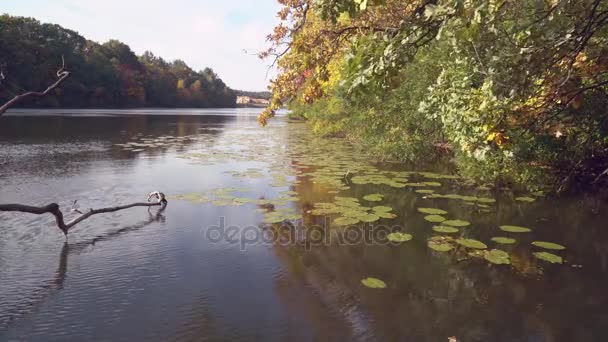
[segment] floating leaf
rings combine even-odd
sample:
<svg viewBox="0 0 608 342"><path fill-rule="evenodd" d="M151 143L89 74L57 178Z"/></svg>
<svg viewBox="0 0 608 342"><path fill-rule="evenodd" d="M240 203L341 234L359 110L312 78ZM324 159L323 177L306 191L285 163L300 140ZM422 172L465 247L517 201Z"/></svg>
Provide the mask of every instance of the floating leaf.
<svg viewBox="0 0 608 342"><path fill-rule="evenodd" d="M368 201L372 201L377 202L375 201L380 201L382 200L384 196L380 194L371 194L363 197L364 200Z"/></svg>
<svg viewBox="0 0 608 342"><path fill-rule="evenodd" d="M358 223L360 220L356 218L350 217L338 217L334 221L333 220L334 224L341 226L352 225Z"/></svg>
<svg viewBox="0 0 608 342"><path fill-rule="evenodd" d="M453 245L449 243L436 241L432 240L427 241L427 246L432 249L439 252L447 252L453 249L454 247Z"/></svg>
<svg viewBox="0 0 608 342"><path fill-rule="evenodd" d="M424 217L425 220L430 222L437 223L443 222L447 219L445 217L438 215L429 215Z"/></svg>
<svg viewBox="0 0 608 342"><path fill-rule="evenodd" d="M555 243L542 241L535 241L531 243L533 245L541 248L553 250L564 250L567 248L566 247Z"/></svg>
<svg viewBox="0 0 608 342"><path fill-rule="evenodd" d="M363 285L369 288L385 288L387 287L386 283L381 280L376 278L368 277L369 278L362 279L361 282Z"/></svg>
<svg viewBox="0 0 608 342"><path fill-rule="evenodd" d="M385 213L388 212L392 211L392 209L391 207L383 206L376 206L372 208L373 211L378 213L385 212Z"/></svg>
<svg viewBox="0 0 608 342"><path fill-rule="evenodd" d="M388 240L392 242L405 242L409 241L414 237L410 234L398 232L395 232L387 235Z"/></svg>
<svg viewBox="0 0 608 342"><path fill-rule="evenodd" d="M533 202L537 199L530 197L518 197L514 199L517 201L524 202Z"/></svg>
<svg viewBox="0 0 608 342"><path fill-rule="evenodd" d="M422 194L432 194L436 191L429 189L419 189L414 191L417 193Z"/></svg>
<svg viewBox="0 0 608 342"><path fill-rule="evenodd" d="M431 208L418 208L417 210L422 213L434 215L444 215L448 213L447 211L441 209Z"/></svg>
<svg viewBox="0 0 608 342"><path fill-rule="evenodd" d="M442 221L442 225L452 226L455 227L465 227L470 225L470 222L462 220L448 220L443 222Z"/></svg>
<svg viewBox="0 0 608 342"><path fill-rule="evenodd" d="M456 242L461 245L468 248L479 249L486 249L487 245L480 241L472 239L457 239Z"/></svg>
<svg viewBox="0 0 608 342"><path fill-rule="evenodd" d="M563 259L559 256L551 253L545 252L535 252L534 255L535 256L539 259L552 263L562 264L563 263Z"/></svg>
<svg viewBox="0 0 608 342"><path fill-rule="evenodd" d="M507 232L518 233L522 233L529 232L532 230L530 229L525 227L510 225L502 225L501 224L500 229Z"/></svg>
<svg viewBox="0 0 608 342"><path fill-rule="evenodd" d="M506 237L493 237L491 240L497 243L502 244L513 244L517 241L515 239Z"/></svg>
<svg viewBox="0 0 608 342"><path fill-rule="evenodd" d="M373 222L377 221L381 218L378 215L374 214L366 214L359 217L359 218L361 221L370 223Z"/></svg>
<svg viewBox="0 0 608 342"><path fill-rule="evenodd" d="M510 264L510 258L508 253L504 251L496 249L493 249L484 254L484 258L488 261L494 264Z"/></svg>
<svg viewBox="0 0 608 342"><path fill-rule="evenodd" d="M374 212L375 214L381 218L392 219L397 217L397 215L389 212Z"/></svg>
<svg viewBox="0 0 608 342"><path fill-rule="evenodd" d="M434 226L433 229L436 232L441 233L445 233L450 234L459 232L459 229L453 227L443 226Z"/></svg>

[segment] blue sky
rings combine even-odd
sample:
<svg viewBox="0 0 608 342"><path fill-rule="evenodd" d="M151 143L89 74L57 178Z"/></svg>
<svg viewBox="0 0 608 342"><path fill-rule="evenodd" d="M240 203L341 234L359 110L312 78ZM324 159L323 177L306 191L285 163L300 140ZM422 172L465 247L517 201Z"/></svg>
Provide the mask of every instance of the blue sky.
<svg viewBox="0 0 608 342"><path fill-rule="evenodd" d="M1 0L2 4L0 12L15 15L33 17L45 23L55 23L74 30L89 39L100 42L104 42L110 39L117 39L127 44L138 54L148 50L168 60L181 59L197 70L207 67L212 67L228 85L235 89L252 90L265 90L273 73L267 74L268 61L262 61L253 54L266 46L265 38L277 22L276 13L280 8L276 0L72 0Z"/></svg>

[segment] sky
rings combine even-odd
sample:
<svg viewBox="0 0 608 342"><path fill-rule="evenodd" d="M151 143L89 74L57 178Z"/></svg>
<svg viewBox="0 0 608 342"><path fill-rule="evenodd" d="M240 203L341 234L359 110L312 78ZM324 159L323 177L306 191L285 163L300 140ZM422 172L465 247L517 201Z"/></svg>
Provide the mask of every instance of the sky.
<svg viewBox="0 0 608 342"><path fill-rule="evenodd" d="M262 61L254 54L267 46L266 37L278 21L276 14L280 7L276 0L72 0L0 0L0 13L6 13L11 15L33 17L44 23L53 23L77 31L86 38L102 43L110 39L117 39L127 44L139 55L147 50L167 60L182 59L195 70L201 70L209 66L233 89L257 91L265 90L274 73L268 70L269 61Z"/></svg>

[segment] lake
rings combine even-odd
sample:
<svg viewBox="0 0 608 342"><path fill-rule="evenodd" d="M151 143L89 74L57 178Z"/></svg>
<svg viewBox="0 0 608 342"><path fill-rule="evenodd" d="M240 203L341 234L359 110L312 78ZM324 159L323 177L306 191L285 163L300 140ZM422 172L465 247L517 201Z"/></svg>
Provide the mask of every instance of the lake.
<svg viewBox="0 0 608 342"><path fill-rule="evenodd" d="M215 110L21 110L0 118L0 203L45 204L58 202L66 214L76 199L82 210L142 201L155 189L168 195L169 203L165 211L140 207L91 217L73 228L66 243L52 216L0 212L0 340L146 340L445 341L453 335L462 341L605 341L608 330L608 209L606 202L592 196L556 196L493 190L453 176L449 166L421 166L379 162L342 140L313 137L304 124L278 117L265 129L256 124L257 109Z"/></svg>

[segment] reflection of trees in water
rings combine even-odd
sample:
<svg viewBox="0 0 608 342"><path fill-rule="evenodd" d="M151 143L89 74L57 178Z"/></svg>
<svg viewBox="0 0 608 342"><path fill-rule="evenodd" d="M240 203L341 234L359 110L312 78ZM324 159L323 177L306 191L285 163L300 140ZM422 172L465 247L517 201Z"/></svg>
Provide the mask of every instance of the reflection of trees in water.
<svg viewBox="0 0 608 342"><path fill-rule="evenodd" d="M149 218L141 222L112 231L103 234L89 240L75 243L71 243L65 242L61 250L59 257L58 265L53 278L28 296L28 298L20 299L18 307L12 307L3 313L3 320L0 320L0 329L4 329L20 318L28 314L33 312L49 298L62 289L68 272L68 259L70 255L79 254L87 250L90 246L94 246L98 242L110 241L124 235L141 229L153 223L158 222L164 223L166 219L163 213L167 206L162 206L153 213L150 207L148 211Z"/></svg>
<svg viewBox="0 0 608 342"><path fill-rule="evenodd" d="M535 259L526 236L516 236L523 241L512 247L502 246L512 254L513 266L493 266L482 260L459 260L453 253L443 254L432 251L426 247L422 230L415 233L416 240L397 247L377 245L315 245L308 249L305 243L275 246L276 254L290 270L284 279L277 281L277 291L283 300L305 312L318 337L335 336L336 332L317 319L329 315L343 333L356 339L419 341L436 341L455 335L462 341L561 340L599 340L602 329L598 324L608 303L608 297L605 291L606 277L605 268L607 232L591 221L599 219L589 215L588 208L594 205L572 201L563 201L557 205L537 203L534 212L512 201L498 201L495 214L483 216L468 212L457 218L469 219L484 227L497 226L498 222L527 219L538 229L541 237L549 228L540 218L556 223L555 230L545 239L561 241L569 247L567 257L585 264L582 270L572 268L568 265L549 265ZM301 209L308 210L314 203L331 197L324 186L302 180L294 189L299 192ZM415 196L402 195L399 199L390 202L391 207L414 211L421 205ZM368 276L380 278L389 285L384 290L366 289L359 281ZM425 207L441 207L453 213L463 212L462 203L446 202L436 205L425 202ZM501 234L487 229L470 233L484 241ZM305 216L305 225L322 224L322 218ZM300 291L304 301L294 301L291 291ZM370 192L355 189L349 196L359 197ZM285 284L298 284L302 282L306 284L289 291ZM404 216L399 212L402 224L417 218ZM341 230L334 228L325 230L325 234L338 234ZM577 246L592 246L589 251ZM564 217L565 212L576 214ZM408 230L417 228L407 224Z"/></svg>

